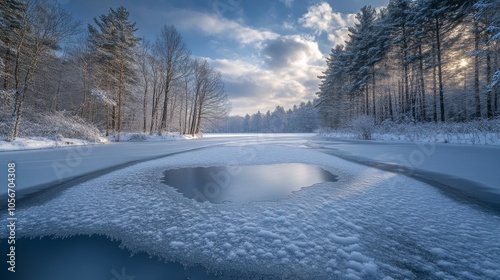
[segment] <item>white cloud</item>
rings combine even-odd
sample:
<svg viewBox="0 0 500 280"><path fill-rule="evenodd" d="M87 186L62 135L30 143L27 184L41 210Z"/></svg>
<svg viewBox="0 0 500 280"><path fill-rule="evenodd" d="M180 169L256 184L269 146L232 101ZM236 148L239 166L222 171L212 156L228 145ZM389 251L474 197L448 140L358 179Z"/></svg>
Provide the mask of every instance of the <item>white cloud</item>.
<svg viewBox="0 0 500 280"><path fill-rule="evenodd" d="M264 43L262 50L262 52L264 59L268 66L274 69L278 68L293 67L300 67L306 65L313 64L323 60L323 56L319 48L317 43L301 36L297 35L288 35L286 36L282 36L273 40L269 40Z"/></svg>
<svg viewBox="0 0 500 280"><path fill-rule="evenodd" d="M284 21L282 25L282 28L286 30L291 30L295 29L294 23L291 21Z"/></svg>
<svg viewBox="0 0 500 280"><path fill-rule="evenodd" d="M304 27L312 29L317 33L320 34L323 32L328 32L330 29L331 23L333 19L333 11L331 7L328 3L324 2L322 3L308 8L308 12L301 17L299 21Z"/></svg>
<svg viewBox="0 0 500 280"><path fill-rule="evenodd" d="M265 40L277 38L279 35L271 31L254 29L240 24L241 23L218 17L214 14L210 14L189 10L177 10L168 13L168 18L175 23L176 27L182 30L195 30L203 32L206 35L212 35L223 36L226 38L231 38L243 44L257 43Z"/></svg>
<svg viewBox="0 0 500 280"><path fill-rule="evenodd" d="M340 44L344 44L344 41L348 39L348 26L353 26L356 22L355 14L345 14L334 12L331 6L325 2L309 7L308 12L299 19L299 23L304 27L313 30L318 35L324 33L328 33L328 40L335 45Z"/></svg>
<svg viewBox="0 0 500 280"><path fill-rule="evenodd" d="M281 2L285 4L285 6L289 7L289 8L293 6L293 4L294 0L278 0Z"/></svg>
<svg viewBox="0 0 500 280"><path fill-rule="evenodd" d="M323 55L320 50L318 44L312 36L308 37L299 35L281 35L272 31L253 28L231 20L220 18L215 15L185 10L177 10L168 14L168 18L174 23L179 30L200 32L206 36L214 36L223 41L228 39L242 43L244 48L225 51L221 58L206 58L215 69L221 72L225 83L227 92L233 105L233 110L231 114L243 115L247 113L263 112L274 109L278 105L288 108L301 102L315 98L319 82L317 77L324 70L325 64Z"/></svg>
<svg viewBox="0 0 500 280"><path fill-rule="evenodd" d="M313 99L317 90L319 81L317 77L325 67L323 57L316 42L299 35L286 35L272 40L264 41L262 49L262 58L258 59L208 59L212 66L222 73L226 88L234 108L232 114L238 114L242 115L259 111L263 112L274 109L278 105L287 108L304 101Z"/></svg>

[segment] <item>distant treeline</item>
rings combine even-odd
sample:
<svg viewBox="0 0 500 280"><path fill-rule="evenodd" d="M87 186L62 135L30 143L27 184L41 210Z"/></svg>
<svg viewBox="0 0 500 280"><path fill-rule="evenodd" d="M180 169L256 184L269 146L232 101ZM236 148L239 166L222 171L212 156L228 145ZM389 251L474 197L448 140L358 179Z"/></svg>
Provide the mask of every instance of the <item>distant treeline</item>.
<svg viewBox="0 0 500 280"><path fill-rule="evenodd" d="M318 127L318 112L314 105L310 100L307 103L303 102L298 106L293 106L293 108L286 110L281 106L277 106L274 111L268 111L264 114L260 112L250 115L248 114L243 117L241 116L231 116L219 122L208 130L208 132L227 133L307 133L314 132Z"/></svg>

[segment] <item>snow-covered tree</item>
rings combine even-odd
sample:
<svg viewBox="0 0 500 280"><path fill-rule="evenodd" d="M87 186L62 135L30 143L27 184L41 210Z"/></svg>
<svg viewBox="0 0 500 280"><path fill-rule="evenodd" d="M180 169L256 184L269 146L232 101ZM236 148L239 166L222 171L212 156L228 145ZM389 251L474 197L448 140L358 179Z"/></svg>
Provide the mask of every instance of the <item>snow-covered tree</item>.
<svg viewBox="0 0 500 280"><path fill-rule="evenodd" d="M491 119L494 115L494 112L498 111L498 89L500 81L500 69L498 63L498 52L500 51L498 47L500 40L500 2L493 0L479 0L474 4L474 8L476 11L474 18L478 25L481 24L483 33L485 38L484 43L485 50L481 53L486 53L486 59L487 97L487 117ZM477 60L480 54L477 49L475 55ZM492 64L496 64L496 69L492 72ZM480 30L475 30L479 33Z"/></svg>
<svg viewBox="0 0 500 280"><path fill-rule="evenodd" d="M20 39L15 35L23 26L23 17L26 12L26 5L24 2L16 0L6 0L0 2L0 49L2 61L2 66L0 72L2 72L3 84L3 90L10 90L10 82L12 75L12 68L11 66L15 57L16 52L14 46L18 44L17 40Z"/></svg>
<svg viewBox="0 0 500 280"><path fill-rule="evenodd" d="M115 10L110 8L109 13L94 19L97 28L92 25L88 25L88 29L90 34L89 39L100 64L106 75L106 89L108 93L114 92L114 98L117 99L117 106L112 106L113 110L112 119L112 128L120 133L122 128L122 123L124 102L126 93L130 91L128 87L132 81L136 80L136 70L134 66L134 53L140 40L134 35L137 30L135 23L129 22L129 12L122 6Z"/></svg>
<svg viewBox="0 0 500 280"><path fill-rule="evenodd" d="M14 96L12 128L8 138L12 140L18 137L19 129L23 114L26 97L31 91L32 84L36 74L40 67L43 56L50 54L58 45L62 40L76 33L79 24L56 2L52 1L29 0L22 2L20 6L18 1L10 1L2 4L13 4L11 5L2 5L3 15L13 16L15 20L8 21L7 25L14 24L15 28L8 31L17 30L14 32L8 32L6 36L9 37L9 51L15 54L14 58L8 58L10 72L7 78L13 80L13 85L7 83L7 87L11 88L15 92ZM14 16L10 13L14 10L16 11ZM6 19L4 17L3 25Z"/></svg>

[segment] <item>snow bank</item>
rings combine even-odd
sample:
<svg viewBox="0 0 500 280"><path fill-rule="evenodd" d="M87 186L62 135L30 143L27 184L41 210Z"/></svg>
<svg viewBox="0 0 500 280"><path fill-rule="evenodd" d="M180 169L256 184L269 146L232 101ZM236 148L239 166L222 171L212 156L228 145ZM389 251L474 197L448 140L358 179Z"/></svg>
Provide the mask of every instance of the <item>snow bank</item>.
<svg viewBox="0 0 500 280"><path fill-rule="evenodd" d="M108 136L109 141L114 142L120 141L121 142L155 142L175 140L193 139L197 139L197 136L187 135L183 135L176 133L166 133L162 135L151 135L148 133L123 133L119 136L116 134Z"/></svg>
<svg viewBox="0 0 500 280"><path fill-rule="evenodd" d="M387 121L377 126L372 127L370 137L361 137L358 127L347 128L326 132L319 133L329 137L349 139L370 138L374 140L402 141L421 142L431 142L446 143L467 144L500 145L500 119L496 119L489 121L472 121L465 123L429 123L403 124Z"/></svg>
<svg viewBox="0 0 500 280"><path fill-rule="evenodd" d="M17 138L14 141L10 142L0 139L0 151L9 151L22 150L37 149L54 148L81 145L89 145L99 143L118 142L118 135L113 135L108 137L98 137L96 141L90 141L81 139L67 138L61 136L48 138L46 137L35 137ZM120 136L120 142L156 142L176 140L196 139L198 138L190 135L182 135L171 133L165 134L161 136L137 133L125 133Z"/></svg>
<svg viewBox="0 0 500 280"><path fill-rule="evenodd" d="M52 235L59 237L81 234L103 234L122 240L124 246L133 251L142 251L188 265L199 263L212 270L244 273L241 277L255 274L265 278L308 279L414 279L446 278L495 279L500 273L500 226L500 215L488 212L471 205L457 202L430 186L403 176L351 163L326 154L310 150L276 146L255 146L209 148L143 163L117 171L62 191L51 190L21 204L16 212L20 220L17 231L19 237L34 237ZM292 194L285 200L273 202L233 203L221 204L199 203L183 196L161 182L164 169L187 167L268 164L294 162L318 165L339 176L339 181L314 185ZM6 220L6 213L0 213L0 219ZM0 232L3 239L7 234L5 229Z"/></svg>
<svg viewBox="0 0 500 280"><path fill-rule="evenodd" d="M95 144L95 142L91 142L87 140L69 138L59 137L55 138L35 137L31 137L27 138L16 138L16 140L9 142L4 140L0 140L0 151L28 150L31 149L41 149L63 147L73 146L80 145L86 145ZM104 138L99 138L99 143L104 143L108 140Z"/></svg>

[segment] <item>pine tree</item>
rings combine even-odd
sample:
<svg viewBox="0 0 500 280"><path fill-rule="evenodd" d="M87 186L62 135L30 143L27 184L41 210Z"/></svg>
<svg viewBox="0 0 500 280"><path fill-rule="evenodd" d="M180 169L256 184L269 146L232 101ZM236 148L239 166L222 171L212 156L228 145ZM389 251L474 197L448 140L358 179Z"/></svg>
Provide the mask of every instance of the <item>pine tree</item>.
<svg viewBox="0 0 500 280"><path fill-rule="evenodd" d="M134 34L137 30L134 23L129 22L129 12L122 6L115 10L110 8L109 13L94 19L97 28L91 25L88 26L90 37L90 41L93 46L96 55L106 77L106 86L108 93L112 91L117 93L117 108L113 105L112 126L113 130L116 129L119 134L121 134L123 113L124 100L128 85L136 79L134 55L137 46L140 40ZM107 122L107 127L109 126L109 122Z"/></svg>
<svg viewBox="0 0 500 280"><path fill-rule="evenodd" d="M369 6L364 6L356 16L357 22L354 27L349 27L350 39L346 47L346 51L350 53L350 67L347 72L353 77L351 87L352 93L359 93L364 92L364 112L367 116L369 113L369 80L372 74L374 63L371 56L376 52L373 49L376 43L374 24L376 17L376 10Z"/></svg>
<svg viewBox="0 0 500 280"><path fill-rule="evenodd" d="M433 45L435 49L437 72L437 81L439 96L440 119L443 123L446 120L444 94L443 69L444 62L443 59L443 42L447 34L453 30L457 25L461 23L466 16L473 1L453 0L448 1L432 0L423 0L419 2L421 3L420 16L421 20L428 25L433 27L431 31L434 38ZM480 107L479 96L477 93L475 97L476 107L476 114L480 114Z"/></svg>
<svg viewBox="0 0 500 280"><path fill-rule="evenodd" d="M487 80L487 117L492 118L498 109L498 89L500 85L500 69L496 69L494 73L492 72L493 65L497 64L498 68L498 43L500 40L500 2L493 0L479 0L474 4L475 14L475 20L481 23L483 27L482 31L485 38L484 46L486 44L487 68L486 78Z"/></svg>
<svg viewBox="0 0 500 280"><path fill-rule="evenodd" d="M327 59L327 68L323 76L318 77L321 79L320 90L317 94L319 100L316 106L320 112L322 125L328 128L338 128L344 121L344 114L347 109L351 113L354 109L354 105L352 101L353 93L349 88L350 80L346 70L349 66L349 57L342 44L332 49L330 55Z"/></svg>

